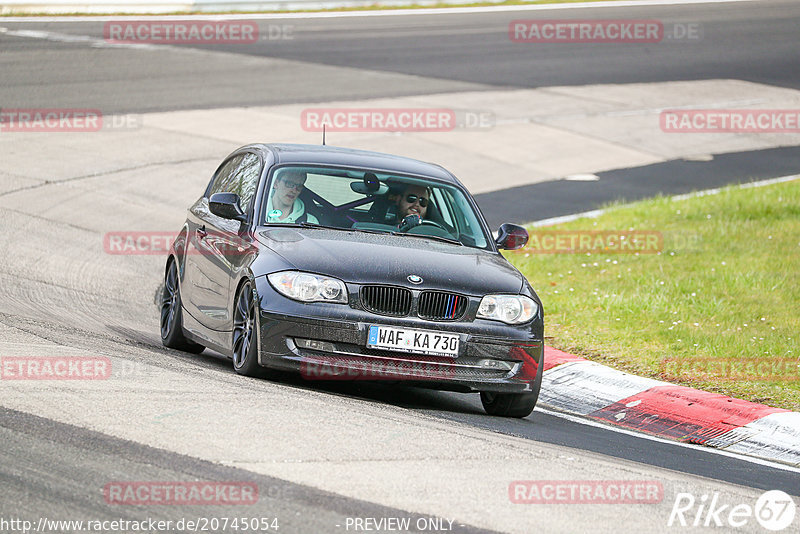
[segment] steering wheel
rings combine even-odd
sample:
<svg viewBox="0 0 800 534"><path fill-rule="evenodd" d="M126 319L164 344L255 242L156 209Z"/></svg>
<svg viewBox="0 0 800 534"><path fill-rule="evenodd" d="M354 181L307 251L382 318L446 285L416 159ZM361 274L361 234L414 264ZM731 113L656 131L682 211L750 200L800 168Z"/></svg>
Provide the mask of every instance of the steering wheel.
<svg viewBox="0 0 800 534"><path fill-rule="evenodd" d="M435 221L426 219L422 219L419 225L417 226L422 226L427 225L435 227L440 229L448 233L449 235L450 231L446 229L443 225Z"/></svg>
<svg viewBox="0 0 800 534"><path fill-rule="evenodd" d="M441 224L435 221L429 220L422 220L419 225L407 230L407 233L444 237L452 239L457 239L451 231ZM420 231L414 229L423 228L426 226L432 230L424 230ZM433 229L437 229L436 231L432 231Z"/></svg>
<svg viewBox="0 0 800 534"><path fill-rule="evenodd" d="M405 218L401 224L400 231L408 233L415 229L423 226L427 226L437 228L449 236L452 235L450 231L441 224L432 220L421 219L418 215L410 215ZM412 224L405 228L404 229L409 220ZM415 234L419 232L411 232Z"/></svg>

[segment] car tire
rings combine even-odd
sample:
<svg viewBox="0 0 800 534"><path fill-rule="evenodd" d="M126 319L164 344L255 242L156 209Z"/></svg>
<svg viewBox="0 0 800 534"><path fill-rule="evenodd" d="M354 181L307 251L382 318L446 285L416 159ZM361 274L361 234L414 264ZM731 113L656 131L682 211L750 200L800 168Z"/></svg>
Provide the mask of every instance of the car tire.
<svg viewBox="0 0 800 534"><path fill-rule="evenodd" d="M205 347L186 338L182 326L182 306L176 261L170 259L165 275L164 287L162 293L160 315L161 339L164 346L174 349L197 354L203 351Z"/></svg>
<svg viewBox="0 0 800 534"><path fill-rule="evenodd" d="M241 375L253 377L262 377L266 375L266 371L258 362L258 352L259 334L257 326L256 312L257 307L252 284L249 280L242 284L237 293L233 309L234 324L232 342L232 353L233 365L235 372Z"/></svg>
<svg viewBox="0 0 800 534"><path fill-rule="evenodd" d="M543 361L540 361L532 392L517 394L485 392L480 393L482 405L487 413L491 415L506 417L524 418L532 413L537 403L543 376Z"/></svg>
<svg viewBox="0 0 800 534"><path fill-rule="evenodd" d="M538 395L534 393L513 394L488 392L481 392L481 401L486 412L490 415L505 417L525 418L532 413L538 400Z"/></svg>

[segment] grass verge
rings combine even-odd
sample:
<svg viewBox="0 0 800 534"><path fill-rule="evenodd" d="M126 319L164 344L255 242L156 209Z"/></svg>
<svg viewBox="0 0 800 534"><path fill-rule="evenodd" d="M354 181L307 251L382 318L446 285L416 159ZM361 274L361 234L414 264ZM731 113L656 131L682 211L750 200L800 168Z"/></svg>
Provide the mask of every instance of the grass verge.
<svg viewBox="0 0 800 534"><path fill-rule="evenodd" d="M626 371L800 412L800 220L800 179L795 181L752 188L727 187L717 194L678 200L663 197L627 205L610 206L603 215L546 228L529 228L531 239L525 249L507 253L507 257L522 271L539 293L545 309L547 344ZM659 242L638 239L639 252L580 249L569 253L550 253L558 242L545 237L558 231L563 247L574 236L589 235L588 244L620 248L612 236L629 229L640 235L626 235L629 240L644 234L661 236Z"/></svg>

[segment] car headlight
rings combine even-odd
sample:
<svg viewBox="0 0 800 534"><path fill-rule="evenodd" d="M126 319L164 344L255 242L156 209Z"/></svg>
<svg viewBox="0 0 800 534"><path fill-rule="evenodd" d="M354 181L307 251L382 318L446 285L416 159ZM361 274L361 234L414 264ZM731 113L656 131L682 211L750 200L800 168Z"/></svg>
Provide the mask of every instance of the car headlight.
<svg viewBox="0 0 800 534"><path fill-rule="evenodd" d="M345 283L335 278L297 271L283 271L270 274L267 277L272 286L280 293L292 299L304 302L325 302L348 303L348 298Z"/></svg>
<svg viewBox="0 0 800 534"><path fill-rule="evenodd" d="M528 297L520 295L486 295L482 299L477 312L477 318L501 321L508 324L521 324L529 321L537 314L538 306L536 302Z"/></svg>

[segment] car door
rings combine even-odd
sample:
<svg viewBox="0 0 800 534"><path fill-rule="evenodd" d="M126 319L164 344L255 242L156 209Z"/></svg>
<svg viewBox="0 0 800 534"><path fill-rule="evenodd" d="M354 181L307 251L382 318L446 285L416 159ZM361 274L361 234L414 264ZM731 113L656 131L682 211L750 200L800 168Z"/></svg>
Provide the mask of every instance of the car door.
<svg viewBox="0 0 800 534"><path fill-rule="evenodd" d="M247 214L252 212L252 202L263 163L257 154L247 152L233 156L220 167L203 197L189 209L189 244L187 249L185 278L192 287L185 302L187 310L204 326L214 331L226 331L231 329L231 312L230 307L232 278L240 267L249 247L247 233L241 231L247 228L248 224L219 217L210 212L208 200L214 194L220 192L231 192L239 195L242 208Z"/></svg>

